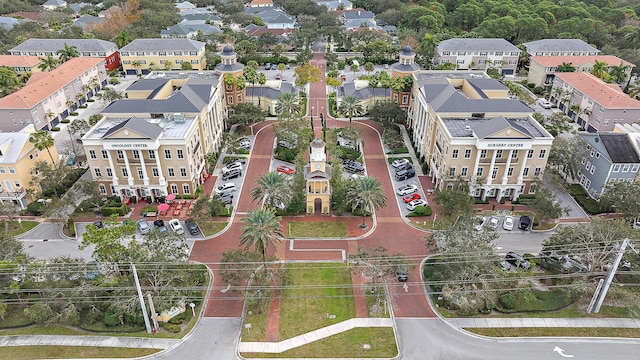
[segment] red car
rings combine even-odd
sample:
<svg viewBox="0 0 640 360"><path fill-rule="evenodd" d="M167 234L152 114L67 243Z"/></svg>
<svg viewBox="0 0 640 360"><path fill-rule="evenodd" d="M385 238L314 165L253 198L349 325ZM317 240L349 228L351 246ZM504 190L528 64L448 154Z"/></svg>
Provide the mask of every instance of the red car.
<svg viewBox="0 0 640 360"><path fill-rule="evenodd" d="M421 199L421 198L420 194L416 193L412 193L414 194L410 194L403 197L403 201L406 203L408 203L414 200L416 200Z"/></svg>
<svg viewBox="0 0 640 360"><path fill-rule="evenodd" d="M279 74L277 74L275 78L277 80L281 80L281 75Z"/></svg>
<svg viewBox="0 0 640 360"><path fill-rule="evenodd" d="M296 171L295 170L287 166L283 165L280 165L277 167L277 171L284 174L289 175L294 175L292 174Z"/></svg>

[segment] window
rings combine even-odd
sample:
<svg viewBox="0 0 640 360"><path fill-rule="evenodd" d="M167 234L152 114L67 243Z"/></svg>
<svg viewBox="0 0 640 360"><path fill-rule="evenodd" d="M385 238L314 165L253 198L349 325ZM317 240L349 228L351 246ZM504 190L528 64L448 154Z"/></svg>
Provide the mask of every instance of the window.
<svg viewBox="0 0 640 360"><path fill-rule="evenodd" d="M485 159L487 156L487 150L481 150L481 154L480 155L482 156L479 156L483 159Z"/></svg>
<svg viewBox="0 0 640 360"><path fill-rule="evenodd" d="M502 158L503 154L503 150L497 150L496 153L496 158Z"/></svg>
<svg viewBox="0 0 640 360"><path fill-rule="evenodd" d="M6 172L4 168L5 167L0 167L0 174L5 174Z"/></svg>
<svg viewBox="0 0 640 360"><path fill-rule="evenodd" d="M122 168L122 173L123 177L127 177L129 176L128 171L126 168Z"/></svg>
<svg viewBox="0 0 640 360"><path fill-rule="evenodd" d="M458 60L456 61L458 65L459 64L464 64L465 62L463 59L462 60Z"/></svg>
<svg viewBox="0 0 640 360"><path fill-rule="evenodd" d="M498 168L496 167L495 166L492 170L492 179L496 179L498 174Z"/></svg>
<svg viewBox="0 0 640 360"><path fill-rule="evenodd" d="M89 154L91 159L97 159L96 153L95 150L89 150Z"/></svg>
<svg viewBox="0 0 640 360"><path fill-rule="evenodd" d="M513 167L509 167L508 169L507 176L512 177L510 176L514 176L513 175L514 168Z"/></svg>
<svg viewBox="0 0 640 360"><path fill-rule="evenodd" d="M99 187L99 193L105 195L103 194L107 194L107 192L106 188L103 184L99 184L98 189Z"/></svg>
<svg viewBox="0 0 640 360"><path fill-rule="evenodd" d="M453 149L452 152L452 157L453 159L457 159L458 158L459 150L457 149Z"/></svg>
<svg viewBox="0 0 640 360"><path fill-rule="evenodd" d="M150 159L154 159L156 158L155 151L156 150L148 150L149 156Z"/></svg>
<svg viewBox="0 0 640 360"><path fill-rule="evenodd" d="M536 190L536 184L531 184L529 188L529 194L535 194Z"/></svg>
<svg viewBox="0 0 640 360"><path fill-rule="evenodd" d="M139 151L135 150L133 150L133 155L134 159L140 159L140 155Z"/></svg>
<svg viewBox="0 0 640 360"><path fill-rule="evenodd" d="M191 60L191 64L198 64L199 62L199 60Z"/></svg>
<svg viewBox="0 0 640 360"><path fill-rule="evenodd" d="M541 172L541 168L540 167L536 167L534 171L534 175L535 177L539 177Z"/></svg>
<svg viewBox="0 0 640 360"><path fill-rule="evenodd" d="M511 158L513 159L517 159L518 152L519 151L515 150L512 153Z"/></svg>
<svg viewBox="0 0 640 360"><path fill-rule="evenodd" d="M628 172L630 168L630 165L629 164L625 164L624 166L623 164L622 171L623 172Z"/></svg>
<svg viewBox="0 0 640 360"><path fill-rule="evenodd" d="M188 184L183 184L183 193L186 194L190 194L190 185Z"/></svg>
<svg viewBox="0 0 640 360"><path fill-rule="evenodd" d="M185 167L180 167L180 173L182 177L186 177L187 176L187 172Z"/></svg>
<svg viewBox="0 0 640 360"><path fill-rule="evenodd" d="M170 168L167 168L168 174L170 177L174 177L175 176L174 169L172 167L168 167Z"/></svg>
<svg viewBox="0 0 640 360"><path fill-rule="evenodd" d="M101 176L101 172L100 168L94 168L94 173L97 178L100 178Z"/></svg>
<svg viewBox="0 0 640 360"><path fill-rule="evenodd" d="M591 150L590 155L590 157L593 157L595 153L595 151L593 150Z"/></svg>
<svg viewBox="0 0 640 360"><path fill-rule="evenodd" d="M171 193L174 194L178 194L178 186L174 184L171 184L170 189L171 187Z"/></svg>
<svg viewBox="0 0 640 360"><path fill-rule="evenodd" d="M534 151L535 150L531 149L529 150L528 150L527 154L527 158L533 158Z"/></svg>
<svg viewBox="0 0 640 360"><path fill-rule="evenodd" d="M183 60L176 60L176 62L175 60L176 64L182 64Z"/></svg>
<svg viewBox="0 0 640 360"><path fill-rule="evenodd" d="M496 51L495 54L497 56L502 56L503 54L503 52L501 51Z"/></svg>
<svg viewBox="0 0 640 360"><path fill-rule="evenodd" d="M482 176L483 174L483 168L481 167L479 167L476 172L476 176Z"/></svg>
<svg viewBox="0 0 640 360"><path fill-rule="evenodd" d="M106 150L101 150L101 154L103 159L108 159L108 151Z"/></svg>
<svg viewBox="0 0 640 360"><path fill-rule="evenodd" d="M526 166L523 170L523 176L528 176L529 170L528 166L527 168Z"/></svg>
<svg viewBox="0 0 640 360"><path fill-rule="evenodd" d="M182 149L178 149L177 152L177 158L180 159L184 159L183 149L182 151Z"/></svg>
<svg viewBox="0 0 640 360"><path fill-rule="evenodd" d="M541 149L539 155L539 159L541 159L545 158L546 154L546 149Z"/></svg>
<svg viewBox="0 0 640 360"><path fill-rule="evenodd" d="M142 168L136 168L138 176L138 177L140 180L144 179L144 176Z"/></svg>
<svg viewBox="0 0 640 360"><path fill-rule="evenodd" d="M12 166L8 166L9 173L11 174L15 174L16 172L15 173L15 168Z"/></svg>
<svg viewBox="0 0 640 360"><path fill-rule="evenodd" d="M171 150L169 149L165 149L164 151L165 155L165 159L171 159Z"/></svg>
<svg viewBox="0 0 640 360"><path fill-rule="evenodd" d="M453 190L453 184L449 183L448 185L447 183L446 190L449 191Z"/></svg>
<svg viewBox="0 0 640 360"><path fill-rule="evenodd" d="M108 167L106 169L106 173L108 177L112 177L113 176L112 169Z"/></svg>
<svg viewBox="0 0 640 360"><path fill-rule="evenodd" d="M455 167L451 167L449 170L449 175L450 177L454 177L455 175L456 169Z"/></svg>
<svg viewBox="0 0 640 360"><path fill-rule="evenodd" d="M174 51L174 55L177 56L181 56L182 54L182 52L180 51Z"/></svg>
<svg viewBox="0 0 640 360"><path fill-rule="evenodd" d="M482 56L487 56L487 52L485 51L481 51L479 55Z"/></svg>
<svg viewBox="0 0 640 360"><path fill-rule="evenodd" d="M117 158L120 159L124 159L124 154L122 150L117 150Z"/></svg>
<svg viewBox="0 0 640 360"><path fill-rule="evenodd" d="M590 169L590 174L594 174L595 170L595 166L593 164Z"/></svg>
<svg viewBox="0 0 640 360"><path fill-rule="evenodd" d="M19 180L14 180L14 185L16 188L20 188L21 186L21 184Z"/></svg>
<svg viewBox="0 0 640 360"><path fill-rule="evenodd" d="M152 171L153 178L154 177L159 177L159 173L158 168L155 168L155 167L151 169Z"/></svg>
<svg viewBox="0 0 640 360"><path fill-rule="evenodd" d="M408 97L407 95L403 95L402 100L402 104L407 104L408 102Z"/></svg>
<svg viewBox="0 0 640 360"><path fill-rule="evenodd" d="M471 156L471 149L465 149L464 159L465 157L465 159L469 159Z"/></svg>
<svg viewBox="0 0 640 360"><path fill-rule="evenodd" d="M613 172L619 172L620 170L620 166L619 164L615 164L613 168Z"/></svg>
<svg viewBox="0 0 640 360"><path fill-rule="evenodd" d="M468 167L462 167L461 170L461 176L463 176L464 177L468 175Z"/></svg>
<svg viewBox="0 0 640 360"><path fill-rule="evenodd" d="M635 166L634 164L631 168L631 170L633 173L637 173L640 167L640 165L635 164Z"/></svg>

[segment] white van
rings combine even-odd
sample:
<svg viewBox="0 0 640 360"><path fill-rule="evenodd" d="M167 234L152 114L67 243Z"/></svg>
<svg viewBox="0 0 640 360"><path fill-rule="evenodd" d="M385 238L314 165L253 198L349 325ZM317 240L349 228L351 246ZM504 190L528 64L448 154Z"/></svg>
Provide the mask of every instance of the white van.
<svg viewBox="0 0 640 360"><path fill-rule="evenodd" d="M552 108L552 104L547 100L542 98L538 100L538 104L543 108L546 109L550 109Z"/></svg>

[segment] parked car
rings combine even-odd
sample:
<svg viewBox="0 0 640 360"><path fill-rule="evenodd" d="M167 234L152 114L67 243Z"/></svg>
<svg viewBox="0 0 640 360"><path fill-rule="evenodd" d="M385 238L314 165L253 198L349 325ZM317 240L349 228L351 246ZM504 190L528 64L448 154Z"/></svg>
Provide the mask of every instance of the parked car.
<svg viewBox="0 0 640 360"><path fill-rule="evenodd" d="M270 70L271 68L271 63L266 63L264 67L265 70Z"/></svg>
<svg viewBox="0 0 640 360"><path fill-rule="evenodd" d="M413 170L413 166L412 164L407 162L407 163L400 165L399 166L395 168L396 173L397 173L403 170L409 170L409 169Z"/></svg>
<svg viewBox="0 0 640 360"><path fill-rule="evenodd" d="M545 109L551 109L552 107L552 103L547 100L542 98L538 100L538 104Z"/></svg>
<svg viewBox="0 0 640 360"><path fill-rule="evenodd" d="M294 169L289 167L285 165L280 165L276 167L277 172L279 172L288 175L293 175L295 171Z"/></svg>
<svg viewBox="0 0 640 360"><path fill-rule="evenodd" d="M352 162L345 163L343 166L345 170L352 173L356 173L363 172L364 170L364 166L360 163L356 161L350 161Z"/></svg>
<svg viewBox="0 0 640 360"><path fill-rule="evenodd" d="M151 229L146 219L139 219L136 223L137 228L143 236L144 235L149 233Z"/></svg>
<svg viewBox="0 0 640 360"><path fill-rule="evenodd" d="M154 221L154 225L160 233L162 233L168 231L167 226L166 228L164 221L161 219L159 219Z"/></svg>
<svg viewBox="0 0 640 360"><path fill-rule="evenodd" d="M247 149L249 149L251 145L251 140L245 137L243 138L238 139L238 143L240 147Z"/></svg>
<svg viewBox="0 0 640 360"><path fill-rule="evenodd" d="M403 201L406 203L408 203L414 200L416 200L421 199L421 198L420 194L416 193L412 193L414 194L410 194L403 197Z"/></svg>
<svg viewBox="0 0 640 360"><path fill-rule="evenodd" d="M520 267L526 270L530 268L530 262L527 260L521 255L514 252L508 252L505 257L505 260L511 264L517 267Z"/></svg>
<svg viewBox="0 0 640 360"><path fill-rule="evenodd" d="M228 164L224 167L223 166L222 172L223 174L227 172L229 172L236 169L242 170L243 164L239 161L235 161Z"/></svg>
<svg viewBox="0 0 640 360"><path fill-rule="evenodd" d="M519 229L527 231L531 225L531 218L528 216L521 216L519 220Z"/></svg>
<svg viewBox="0 0 640 360"><path fill-rule="evenodd" d="M224 193L236 191L237 188L235 184L233 183L225 183L220 185L214 189L214 193L219 195Z"/></svg>
<svg viewBox="0 0 640 360"><path fill-rule="evenodd" d="M104 223L101 221L95 221L91 224L94 226L99 229L103 228L104 227Z"/></svg>
<svg viewBox="0 0 640 360"><path fill-rule="evenodd" d="M275 79L277 80L281 80L281 74L276 74Z"/></svg>
<svg viewBox="0 0 640 360"><path fill-rule="evenodd" d="M199 227L194 219L190 218L187 218L185 222L185 226L191 235L196 235L200 233L200 231Z"/></svg>
<svg viewBox="0 0 640 360"><path fill-rule="evenodd" d="M418 199L412 201L407 204L407 209L411 211L414 211L416 207L421 206L425 206L425 208L428 204L428 202L426 200L422 199Z"/></svg>
<svg viewBox="0 0 640 360"><path fill-rule="evenodd" d="M400 264L396 266L396 277L398 281L402 282L406 282L408 279L408 271L407 266L403 264Z"/></svg>
<svg viewBox="0 0 640 360"><path fill-rule="evenodd" d="M539 255L540 260L540 264L543 268L558 271L564 273L588 272L588 266L584 265L578 260L573 258L568 255L557 255L553 253L549 252L541 252Z"/></svg>
<svg viewBox="0 0 640 360"><path fill-rule="evenodd" d="M400 187L396 191L398 195L403 196L415 192L418 188L416 185L412 184L408 184Z"/></svg>
<svg viewBox="0 0 640 360"><path fill-rule="evenodd" d="M273 63L272 65L271 63L271 70L277 70L277 64Z"/></svg>
<svg viewBox="0 0 640 360"><path fill-rule="evenodd" d="M412 167L411 169L402 170L395 173L395 179L398 181L402 181L406 180L415 176L415 171Z"/></svg>
<svg viewBox="0 0 640 360"><path fill-rule="evenodd" d="M242 176L242 170L240 169L233 169L231 170L223 173L221 178L225 181L237 178L241 176Z"/></svg>
<svg viewBox="0 0 640 360"><path fill-rule="evenodd" d="M474 225L473 225L475 230L480 231L482 230L486 222L486 217L479 216L474 219Z"/></svg>
<svg viewBox="0 0 640 360"><path fill-rule="evenodd" d="M231 192L228 192L217 195L216 195L223 204L227 205L231 205L233 200L233 193Z"/></svg>
<svg viewBox="0 0 640 360"><path fill-rule="evenodd" d="M393 166L391 167L397 168L403 165L408 164L410 163L408 159L402 158L403 159L394 160L391 165Z"/></svg>
<svg viewBox="0 0 640 360"><path fill-rule="evenodd" d="M180 223L181 222L177 219L173 219L169 221L169 226L171 229L173 231L178 234L184 234L184 230Z"/></svg>
<svg viewBox="0 0 640 360"><path fill-rule="evenodd" d="M288 64L285 64L287 70L291 69L290 68L290 64L286 63Z"/></svg>
<svg viewBox="0 0 640 360"><path fill-rule="evenodd" d="M499 225L500 221L501 220L497 217L493 216L489 219L488 226L494 229L497 229Z"/></svg>
<svg viewBox="0 0 640 360"><path fill-rule="evenodd" d="M514 218L511 216L506 216L503 223L503 229L511 231L512 229L513 231L514 223Z"/></svg>

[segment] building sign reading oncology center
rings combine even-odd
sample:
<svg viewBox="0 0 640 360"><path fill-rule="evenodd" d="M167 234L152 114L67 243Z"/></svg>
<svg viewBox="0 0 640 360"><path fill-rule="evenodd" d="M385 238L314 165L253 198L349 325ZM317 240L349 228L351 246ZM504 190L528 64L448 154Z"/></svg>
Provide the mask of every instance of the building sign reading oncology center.
<svg viewBox="0 0 640 360"><path fill-rule="evenodd" d="M113 143L105 142L103 145L105 149L130 150L128 149L156 149L158 148L157 144L153 143Z"/></svg>

